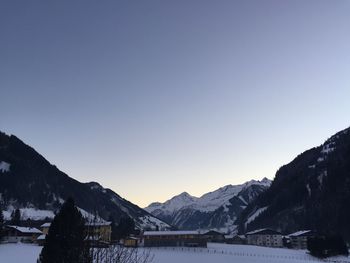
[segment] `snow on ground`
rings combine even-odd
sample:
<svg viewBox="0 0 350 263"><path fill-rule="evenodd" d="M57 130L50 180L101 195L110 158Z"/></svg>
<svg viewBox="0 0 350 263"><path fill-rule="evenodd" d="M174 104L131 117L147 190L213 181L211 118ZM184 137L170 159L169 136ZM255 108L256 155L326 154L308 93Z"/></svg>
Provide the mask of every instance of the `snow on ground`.
<svg viewBox="0 0 350 263"><path fill-rule="evenodd" d="M36 260L42 248L42 247L39 246L34 244L24 244L20 243L16 244L10 243L12 244L0 244L0 263L36 263Z"/></svg>
<svg viewBox="0 0 350 263"><path fill-rule="evenodd" d="M350 259L345 257L339 257L330 259L326 261L319 260L307 254L305 250L296 250L280 248L271 248L243 245L235 245L217 244L209 243L207 248L183 248L179 247L175 248L171 247L165 248L152 248L150 253L154 254L154 259L152 263L225 263L229 262L250 263L299 263L322 262L328 262L349 263ZM41 250L41 247L31 244L20 244L0 244L0 263L35 263L38 256Z"/></svg>

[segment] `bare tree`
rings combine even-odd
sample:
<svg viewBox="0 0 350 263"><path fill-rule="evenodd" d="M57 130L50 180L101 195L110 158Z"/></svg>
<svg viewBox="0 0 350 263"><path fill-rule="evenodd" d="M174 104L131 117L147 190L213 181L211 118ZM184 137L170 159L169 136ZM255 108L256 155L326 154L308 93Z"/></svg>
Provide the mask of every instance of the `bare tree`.
<svg viewBox="0 0 350 263"><path fill-rule="evenodd" d="M98 247L99 245L100 237L95 234L94 227L95 225L101 222L101 218L96 214L96 215L85 218L86 223L85 228L86 226L86 243L89 247L90 255L88 256L90 260L94 263L150 263L154 260L154 256L149 249L137 248L131 248L116 244L105 246L107 247Z"/></svg>
<svg viewBox="0 0 350 263"><path fill-rule="evenodd" d="M120 245L115 245L105 248L93 248L92 254L93 262L96 263L150 263L154 260L154 256L149 249L131 248L124 247Z"/></svg>

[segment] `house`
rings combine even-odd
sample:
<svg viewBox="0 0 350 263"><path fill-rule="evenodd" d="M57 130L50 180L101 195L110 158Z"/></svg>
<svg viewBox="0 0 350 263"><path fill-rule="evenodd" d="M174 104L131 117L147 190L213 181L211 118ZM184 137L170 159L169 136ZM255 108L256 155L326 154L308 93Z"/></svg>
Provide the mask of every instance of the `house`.
<svg viewBox="0 0 350 263"><path fill-rule="evenodd" d="M5 225L5 233L4 240L12 243L23 242L33 243L36 242L37 237L41 235L42 235L42 231L36 228L30 227L24 227L11 225L7 225L6 227Z"/></svg>
<svg viewBox="0 0 350 263"><path fill-rule="evenodd" d="M103 221L105 222L89 222L85 224L85 231L88 238L86 239L105 243L110 243L111 241L111 235L112 231L111 222L107 222Z"/></svg>
<svg viewBox="0 0 350 263"><path fill-rule="evenodd" d="M102 243L107 244L111 242L111 232L112 234L111 222L108 222L105 221L101 222L89 222L85 223L85 228L86 240L95 246L96 245ZM39 239L38 243L42 243L45 238L45 234L46 236L48 234L51 223L45 223L41 225L42 233L44 236Z"/></svg>
<svg viewBox="0 0 350 263"><path fill-rule="evenodd" d="M283 246L282 235L281 233L270 229L264 228L266 229L261 229L253 231L246 233L247 239L247 244L252 245L262 246L271 247L281 247Z"/></svg>
<svg viewBox="0 0 350 263"><path fill-rule="evenodd" d="M294 233L288 235L290 239L290 243L292 248L297 249L307 249L307 242L310 237L314 237L315 235L314 231L310 230L301 230L303 231L298 231Z"/></svg>
<svg viewBox="0 0 350 263"><path fill-rule="evenodd" d="M225 242L225 238L224 234L213 230L209 230L211 231L207 231L203 233L202 232L203 237L208 241L206 242L215 242L219 243L221 242Z"/></svg>
<svg viewBox="0 0 350 263"><path fill-rule="evenodd" d="M124 239L123 242L124 247L138 247L140 239L136 237L128 237Z"/></svg>
<svg viewBox="0 0 350 263"><path fill-rule="evenodd" d="M45 241L46 237L46 236L47 235L43 234L39 236L38 236L36 240L36 243L40 246L44 246Z"/></svg>
<svg viewBox="0 0 350 263"><path fill-rule="evenodd" d="M172 247L170 246L176 247L180 246L195 247L207 247L207 240L197 231L145 231L142 235L143 243L145 247Z"/></svg>
<svg viewBox="0 0 350 263"><path fill-rule="evenodd" d="M50 227L51 225L51 223L47 222L49 223L45 223L40 226L41 230L45 236L46 234L47 236Z"/></svg>
<svg viewBox="0 0 350 263"><path fill-rule="evenodd" d="M225 235L225 243L230 244L238 244L240 245L245 244L247 243L246 238L244 235Z"/></svg>

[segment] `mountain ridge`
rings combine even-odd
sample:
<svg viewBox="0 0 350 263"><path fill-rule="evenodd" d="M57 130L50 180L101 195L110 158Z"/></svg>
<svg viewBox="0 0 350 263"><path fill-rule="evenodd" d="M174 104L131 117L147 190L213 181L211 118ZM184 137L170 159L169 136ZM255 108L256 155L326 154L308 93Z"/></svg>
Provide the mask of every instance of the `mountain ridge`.
<svg viewBox="0 0 350 263"><path fill-rule="evenodd" d="M200 197L196 197L184 192L173 197L163 203L157 202L153 202L144 209L157 217L170 224L182 229L199 229L203 228L212 229L217 229L226 232L233 231L235 227L233 223L238 214L243 210L246 205L260 193L268 188L271 182L268 178L264 178L260 181L252 180L239 185L227 185L210 192L204 194Z"/></svg>
<svg viewBox="0 0 350 263"><path fill-rule="evenodd" d="M78 207L89 214L97 214L102 218L106 220L112 217L117 221L123 217L130 217L134 219L137 226L141 228L168 228L170 226L122 197L110 189L106 188L95 182L82 183L62 172L54 165L53 165L33 148L26 144L14 135L10 136L0 131L0 161L1 165L0 174L0 200L2 204L9 213L11 209L20 208L38 214L37 211L57 211L65 199L69 197L73 197Z"/></svg>
<svg viewBox="0 0 350 263"><path fill-rule="evenodd" d="M331 234L342 234L350 241L350 229L347 222L350 222L350 212L347 211L350 206L350 128L346 128L332 136L319 146L307 150L300 154L290 162L279 169L276 173L275 179L272 183L270 188L257 199L249 205L236 221L239 226L240 233L259 228L269 227L284 232L291 232L303 229L311 229L322 233ZM247 219L258 210L265 209L251 221L247 223Z"/></svg>

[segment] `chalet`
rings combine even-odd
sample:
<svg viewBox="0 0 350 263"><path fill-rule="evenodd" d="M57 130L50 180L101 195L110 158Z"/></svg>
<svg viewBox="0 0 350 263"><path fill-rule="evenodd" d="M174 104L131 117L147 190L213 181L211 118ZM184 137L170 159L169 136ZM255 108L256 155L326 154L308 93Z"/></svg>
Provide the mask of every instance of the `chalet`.
<svg viewBox="0 0 350 263"><path fill-rule="evenodd" d="M45 242L46 236L47 235L43 234L39 236L38 236L36 240L36 242L39 246L43 246Z"/></svg>
<svg viewBox="0 0 350 263"><path fill-rule="evenodd" d="M271 247L281 247L283 246L282 235L281 233L270 229L261 229L253 231L246 233L247 239L247 244L249 245L253 245Z"/></svg>
<svg viewBox="0 0 350 263"><path fill-rule="evenodd" d="M37 237L41 235L42 233L39 229L31 227L23 227L11 225L7 225L6 227L5 225L5 233L4 240L11 243L24 242L32 243L36 242Z"/></svg>
<svg viewBox="0 0 350 263"><path fill-rule="evenodd" d="M85 228L86 240L92 244L93 245L99 244L102 243L107 244L111 242L111 222L108 222L104 221L102 222L89 222L85 224ZM43 236L40 236L38 243L43 243L43 241L48 233L51 223L45 223L41 225L41 227Z"/></svg>
<svg viewBox="0 0 350 263"><path fill-rule="evenodd" d="M291 247L295 249L307 249L307 242L310 237L314 237L315 235L315 233L311 230L301 230L303 231L298 231L289 235Z"/></svg>
<svg viewBox="0 0 350 263"><path fill-rule="evenodd" d="M181 246L194 247L207 247L207 240L197 231L145 231L142 235L143 243L145 247L172 247L170 246L177 247Z"/></svg>
<svg viewBox="0 0 350 263"><path fill-rule="evenodd" d="M40 227L44 235L47 235L50 227L51 225L51 223L45 223L40 226Z"/></svg>
<svg viewBox="0 0 350 263"><path fill-rule="evenodd" d="M135 237L128 237L124 239L123 238L123 243L124 247L138 247L140 240L139 238Z"/></svg>
<svg viewBox="0 0 350 263"><path fill-rule="evenodd" d="M105 243L110 243L111 241L111 232L112 234L111 222L93 222L91 223L86 223L85 226L86 235L87 235L89 240L92 240Z"/></svg>
<svg viewBox="0 0 350 263"><path fill-rule="evenodd" d="M215 242L219 243L221 242L225 242L225 238L224 234L213 230L209 230L211 231L207 231L203 233L202 232L203 237L208 241L206 242Z"/></svg>

